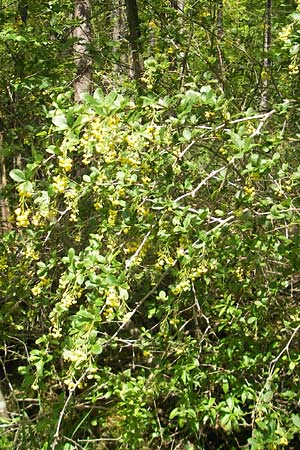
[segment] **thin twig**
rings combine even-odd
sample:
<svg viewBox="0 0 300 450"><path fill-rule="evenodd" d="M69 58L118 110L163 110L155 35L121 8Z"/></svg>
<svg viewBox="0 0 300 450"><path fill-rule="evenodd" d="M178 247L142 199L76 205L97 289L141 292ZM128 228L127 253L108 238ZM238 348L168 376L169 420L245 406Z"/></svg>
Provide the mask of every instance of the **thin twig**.
<svg viewBox="0 0 300 450"><path fill-rule="evenodd" d="M191 191L187 193L182 195L176 199L175 198L174 202L178 202L184 198L188 197L189 196L195 197L196 193L201 189L201 187L205 185L208 180L212 178L219 173L227 168L227 166L224 166L211 172L205 179L200 182L198 186Z"/></svg>
<svg viewBox="0 0 300 450"><path fill-rule="evenodd" d="M51 448L51 450L55 450L56 447L58 443L60 430L62 421L67 407L74 393L78 386L85 377L87 374L89 370L87 369L81 376L77 381L74 386L70 391L65 403L60 413L56 429L54 436L53 441Z"/></svg>
<svg viewBox="0 0 300 450"><path fill-rule="evenodd" d="M294 330L289 340L285 346L280 352L277 356L277 357L272 360L270 364L270 369L272 365L272 372L274 371L274 367L280 358L283 354L283 353L288 352L289 348L290 345L293 339L299 330L300 329L300 325L298 325Z"/></svg>

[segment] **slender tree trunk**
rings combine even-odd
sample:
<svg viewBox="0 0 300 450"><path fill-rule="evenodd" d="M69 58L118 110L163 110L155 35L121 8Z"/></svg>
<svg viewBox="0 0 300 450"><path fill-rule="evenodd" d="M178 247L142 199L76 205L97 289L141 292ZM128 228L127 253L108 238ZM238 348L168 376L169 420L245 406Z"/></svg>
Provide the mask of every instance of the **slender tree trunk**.
<svg viewBox="0 0 300 450"><path fill-rule="evenodd" d="M6 198L1 198L0 201L0 208L1 224L0 228L2 232L6 231L11 228L11 226L9 222L9 208L8 203ZM4 157L0 157L0 190L3 192L7 184L7 178L5 161Z"/></svg>
<svg viewBox="0 0 300 450"><path fill-rule="evenodd" d="M4 196L3 198L0 199L0 217L1 223L0 228L2 233L3 232L9 230L11 227L9 220L9 208L7 200ZM5 160L3 156L1 156L0 161L0 189L3 193L7 184L7 177ZM0 135L0 145L1 145L3 138L1 132Z"/></svg>
<svg viewBox="0 0 300 450"><path fill-rule="evenodd" d="M223 22L223 0L218 0L217 9L217 36L219 40L222 40L224 35Z"/></svg>
<svg viewBox="0 0 300 450"><path fill-rule="evenodd" d="M18 5L18 14L20 17L23 23L26 25L28 12L28 1L26 0L19 0Z"/></svg>
<svg viewBox="0 0 300 450"><path fill-rule="evenodd" d="M125 0L127 21L129 30L129 41L131 49L132 60L133 70L133 76L136 80L140 79L143 72L143 63L142 59L139 39L141 34L140 30L140 26L138 14L138 10L136 0Z"/></svg>
<svg viewBox="0 0 300 450"><path fill-rule="evenodd" d="M8 413L5 399L3 394L0 388L0 418L3 418L8 419L9 417Z"/></svg>
<svg viewBox="0 0 300 450"><path fill-rule="evenodd" d="M218 0L217 3L216 19L217 23L217 42L216 46L219 64L220 78L222 85L222 91L224 91L226 78L225 80L225 74L223 58L221 47L221 42L224 36L223 19L223 0Z"/></svg>
<svg viewBox="0 0 300 450"><path fill-rule="evenodd" d="M115 8L114 8L113 14L111 18L113 24L112 33L112 41L116 44L114 48L114 52L119 52L119 47L125 27L125 14L123 6L123 2L120 0L115 0L114 3ZM119 73L124 71L124 67L128 67L128 57L126 60L126 55L122 54L122 56L118 57L117 61L114 65L114 71Z"/></svg>
<svg viewBox="0 0 300 450"><path fill-rule="evenodd" d="M263 48L264 55L262 71L261 76L262 82L262 86L260 108L262 110L267 110L269 106L269 100L268 96L269 86L270 71L271 65L270 51L272 39L272 0L266 0L265 13L264 35Z"/></svg>
<svg viewBox="0 0 300 450"><path fill-rule="evenodd" d="M90 92L92 83L92 66L88 48L91 43L91 26L90 22L91 12L91 0L75 0L74 9L74 17L78 24L74 30L73 34L76 39L74 46L74 58L77 70L76 77L73 83L74 91L74 98L75 102L81 102L81 94Z"/></svg>
<svg viewBox="0 0 300 450"><path fill-rule="evenodd" d="M184 0L170 0L171 6L175 8L176 9L183 11L184 7Z"/></svg>

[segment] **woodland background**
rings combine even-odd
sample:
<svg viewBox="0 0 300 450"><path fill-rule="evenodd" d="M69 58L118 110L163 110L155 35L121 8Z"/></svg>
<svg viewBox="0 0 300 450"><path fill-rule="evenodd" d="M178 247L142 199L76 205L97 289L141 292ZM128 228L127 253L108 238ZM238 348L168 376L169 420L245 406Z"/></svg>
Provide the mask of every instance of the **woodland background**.
<svg viewBox="0 0 300 450"><path fill-rule="evenodd" d="M300 346L299 288L300 156L299 90L300 2L291 0L138 0L51 0L1 0L0 13L0 157L1 186L0 299L1 448L30 450L133 449L203 450L232 449L298 449L300 444Z"/></svg>

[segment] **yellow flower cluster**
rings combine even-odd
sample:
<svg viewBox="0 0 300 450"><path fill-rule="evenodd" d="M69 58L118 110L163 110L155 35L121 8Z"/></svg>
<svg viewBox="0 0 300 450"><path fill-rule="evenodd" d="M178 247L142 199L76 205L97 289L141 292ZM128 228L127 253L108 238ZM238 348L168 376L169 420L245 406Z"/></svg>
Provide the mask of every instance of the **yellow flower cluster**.
<svg viewBox="0 0 300 450"><path fill-rule="evenodd" d="M246 186L244 187L244 191L247 195L251 195L255 193L255 188L253 187Z"/></svg>
<svg viewBox="0 0 300 450"><path fill-rule="evenodd" d="M66 189L68 186L68 178L62 175L58 175L53 177L53 188L56 193L63 193Z"/></svg>
<svg viewBox="0 0 300 450"><path fill-rule="evenodd" d="M68 172L70 172L72 168L72 164L73 162L71 158L62 156L58 156L58 162L60 169L61 167L63 171L67 173Z"/></svg>
<svg viewBox="0 0 300 450"><path fill-rule="evenodd" d="M134 253L139 247L140 244L136 241L130 241L132 242L128 242L126 246L124 251L125 251L126 254Z"/></svg>
<svg viewBox="0 0 300 450"><path fill-rule="evenodd" d="M68 390L72 391L76 386L76 383L71 379L69 378L64 380L64 384L67 386Z"/></svg>
<svg viewBox="0 0 300 450"><path fill-rule="evenodd" d="M137 133L132 133L125 136L125 142L126 142L129 149L138 149L142 146L143 140L141 139L141 135Z"/></svg>
<svg viewBox="0 0 300 450"><path fill-rule="evenodd" d="M51 334L54 339L60 339L58 338L62 337L62 327L61 327L57 324L55 324L53 319L52 318L51 323L52 321Z"/></svg>
<svg viewBox="0 0 300 450"><path fill-rule="evenodd" d="M79 363L83 362L87 360L87 355L84 351L79 349L67 350L65 349L63 353L63 358L65 361L69 361L77 363Z"/></svg>
<svg viewBox="0 0 300 450"><path fill-rule="evenodd" d="M16 225L20 227L27 227L29 224L30 223L28 217L30 213L30 210L21 210L23 209L19 207L15 209L16 221Z"/></svg>
<svg viewBox="0 0 300 450"><path fill-rule="evenodd" d="M34 260L38 260L40 255L38 251L34 250L35 249L29 246L25 249L24 254L25 257L30 258Z"/></svg>
<svg viewBox="0 0 300 450"><path fill-rule="evenodd" d="M292 75L297 75L299 72L299 67L296 63L295 61L288 65L289 73Z"/></svg>
<svg viewBox="0 0 300 450"><path fill-rule="evenodd" d="M180 293L185 292L190 290L191 286L190 280L186 279L188 280L183 280L181 281L176 285L171 288L171 292L175 295L179 295Z"/></svg>
<svg viewBox="0 0 300 450"><path fill-rule="evenodd" d="M28 198L32 197L33 193L34 192L27 191L29 190L24 189L24 183L20 183L17 187L17 192L18 190L19 195L22 199L22 197L24 198Z"/></svg>
<svg viewBox="0 0 300 450"><path fill-rule="evenodd" d="M50 280L47 278L43 278L38 284L31 289L33 296L37 296L40 295L45 287L46 286L49 284Z"/></svg>
<svg viewBox="0 0 300 450"><path fill-rule="evenodd" d="M76 299L75 296L70 293L64 293L64 294L61 300L60 304L63 309L67 309L71 306L76 303Z"/></svg>
<svg viewBox="0 0 300 450"><path fill-rule="evenodd" d="M279 40L285 42L289 39L289 37L292 32L293 26L292 24L288 24L288 25L282 28L281 32L279 32L278 37Z"/></svg>
<svg viewBox="0 0 300 450"><path fill-rule="evenodd" d="M155 265L157 268L165 266L171 266L175 263L175 259L169 254L166 253L162 251L159 251L157 257L158 255L158 259Z"/></svg>
<svg viewBox="0 0 300 450"><path fill-rule="evenodd" d="M120 305L120 301L119 294L114 287L110 287L108 291L106 293L106 305L114 309L118 308Z"/></svg>
<svg viewBox="0 0 300 450"><path fill-rule="evenodd" d="M198 278L202 275L208 272L208 268L205 262L197 267L192 269L190 276L192 280L194 280Z"/></svg>
<svg viewBox="0 0 300 450"><path fill-rule="evenodd" d="M95 152L99 154L103 155L104 160L107 164L111 163L117 159L118 155L115 149L116 144L122 141L122 136L118 126L119 118L114 116L104 120L100 118L94 118L89 130L84 133L80 141L80 145L83 150L83 164L89 164L93 157Z"/></svg>
<svg viewBox="0 0 300 450"><path fill-rule="evenodd" d="M245 277L245 276L243 268L239 267L237 267L235 271L235 273L237 277L237 278L239 281L243 281Z"/></svg>
<svg viewBox="0 0 300 450"><path fill-rule="evenodd" d="M138 206L136 210L139 216L143 217L141 218L147 218L145 217L149 216L150 212L149 208L146 207L142 205L141 205L139 206Z"/></svg>
<svg viewBox="0 0 300 450"><path fill-rule="evenodd" d="M205 111L204 116L206 119L209 119L215 116L215 112L209 111Z"/></svg>
<svg viewBox="0 0 300 450"><path fill-rule="evenodd" d="M109 212L108 220L108 224L109 226L113 226L115 225L118 212L119 211L110 209Z"/></svg>
<svg viewBox="0 0 300 450"><path fill-rule="evenodd" d="M0 269L1 271L5 270L8 266L7 261L7 259L3 254L0 258Z"/></svg>
<svg viewBox="0 0 300 450"><path fill-rule="evenodd" d="M122 165L126 165L126 164L131 166L134 168L138 167L140 164L140 162L138 154L133 155L135 156L120 155L119 160L119 161Z"/></svg>

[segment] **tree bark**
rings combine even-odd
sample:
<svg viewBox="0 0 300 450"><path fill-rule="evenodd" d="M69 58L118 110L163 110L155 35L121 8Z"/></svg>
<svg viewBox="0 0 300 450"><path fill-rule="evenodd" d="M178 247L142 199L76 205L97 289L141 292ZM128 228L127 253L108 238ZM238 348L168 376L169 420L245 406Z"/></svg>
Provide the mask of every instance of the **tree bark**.
<svg viewBox="0 0 300 450"><path fill-rule="evenodd" d="M75 0L74 9L74 17L78 24L74 30L73 34L76 39L73 49L74 49L74 58L77 71L75 79L73 83L74 91L74 98L75 102L80 102L83 93L90 93L92 82L92 67L91 58L89 52L89 47L91 44L91 25L90 21L91 15L91 0Z"/></svg>
<svg viewBox="0 0 300 450"><path fill-rule="evenodd" d="M140 43L139 41L141 34L140 30L140 26L138 14L138 10L136 0L125 0L126 8L126 12L127 20L129 31L129 41L131 49L132 60L133 70L133 76L136 80L140 79L143 72L143 63L141 55Z"/></svg>

